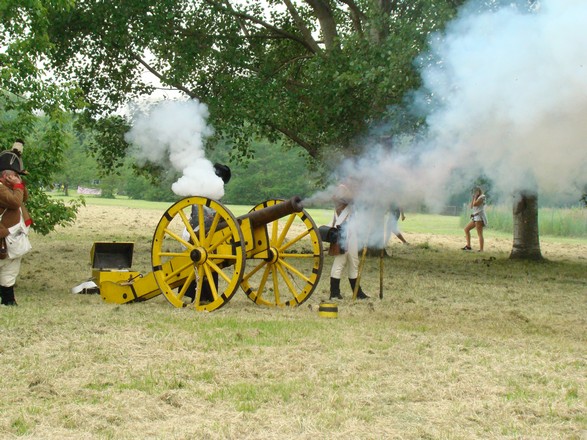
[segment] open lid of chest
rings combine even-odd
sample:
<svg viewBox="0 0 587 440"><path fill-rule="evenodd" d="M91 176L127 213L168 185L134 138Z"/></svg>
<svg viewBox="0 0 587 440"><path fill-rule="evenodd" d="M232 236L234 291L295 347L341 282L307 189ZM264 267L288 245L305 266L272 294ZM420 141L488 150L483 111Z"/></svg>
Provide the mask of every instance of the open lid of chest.
<svg viewBox="0 0 587 440"><path fill-rule="evenodd" d="M92 247L91 252L91 260L92 268L104 270L105 269L117 270L128 269L132 266L132 262L134 247L134 243L130 242L95 242Z"/></svg>

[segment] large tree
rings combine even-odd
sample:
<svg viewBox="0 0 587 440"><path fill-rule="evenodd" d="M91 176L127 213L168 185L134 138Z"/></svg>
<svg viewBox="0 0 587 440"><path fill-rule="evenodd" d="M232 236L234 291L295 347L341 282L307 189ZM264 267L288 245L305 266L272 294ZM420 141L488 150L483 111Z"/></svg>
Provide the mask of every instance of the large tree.
<svg viewBox="0 0 587 440"><path fill-rule="evenodd" d="M441 29L463 0L251 0L247 2L224 0L116 0L104 2L94 0L30 1L5 0L0 7L3 42L9 41L9 50L1 54L3 88L31 113L41 108L53 120L62 108L83 108L84 116L80 121L92 124L99 140L92 145L105 169L123 161L126 147L123 135L128 126L122 117L107 117L130 101L153 93L155 79L159 87L207 103L217 135L232 142L236 156L251 156L252 139L265 138L304 148L315 160L334 150L352 149L351 140L402 102L407 91L418 88L420 79L412 61L425 46L430 32ZM40 75L39 66L51 66L53 83ZM523 241L515 238L516 256L524 255ZM53 130L57 155L63 151Z"/></svg>
<svg viewBox="0 0 587 440"><path fill-rule="evenodd" d="M49 7L48 19L54 65L65 79L78 82L89 104L87 111L94 117L113 112L130 100L153 93L153 77L163 87L197 99L209 106L212 122L218 135L233 142L235 155L248 155L252 138L282 139L291 145L301 146L314 158L319 159L328 148L347 148L350 140L367 128L372 121L382 117L390 105L400 103L406 92L418 86L420 80L412 61L425 45L430 32L441 27L454 13L460 1L324 0L252 0L247 2L222 0L115 0L105 2L78 0L69 7Z"/></svg>
<svg viewBox="0 0 587 440"><path fill-rule="evenodd" d="M69 140L67 126L69 119L66 113L78 100L77 89L66 84L55 82L44 68L48 60L44 55L51 49L47 33L47 10L40 1L3 0L0 4L0 149L10 149L15 139L20 138L26 141L23 159L29 174L26 179L29 196L27 206L34 220L33 227L36 231L45 234L53 230L56 225L64 225L73 222L80 201L70 205L48 198L42 188L52 184L51 176L58 166ZM57 0L52 2L55 7L62 7L70 2Z"/></svg>

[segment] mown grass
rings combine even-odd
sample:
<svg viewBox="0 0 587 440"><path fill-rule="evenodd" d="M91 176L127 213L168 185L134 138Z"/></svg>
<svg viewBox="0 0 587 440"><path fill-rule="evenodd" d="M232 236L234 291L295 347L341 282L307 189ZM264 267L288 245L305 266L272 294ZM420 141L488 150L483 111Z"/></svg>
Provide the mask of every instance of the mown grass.
<svg viewBox="0 0 587 440"><path fill-rule="evenodd" d="M163 298L122 306L103 303L98 295L72 295L68 289L90 276L89 252L93 242L115 238L135 242L133 267L149 268L151 236L163 209L103 206L82 208L78 224L45 237L33 235L34 250L25 259L17 288L18 308L0 307L0 438L71 439L188 439L199 438L246 439L359 439L584 438L587 431L587 311L587 240L574 239L572 257L551 257L545 263L510 261L490 232L486 254L467 253L457 250L461 233L457 217L437 218L409 214L403 225L413 245L393 244L384 262L383 299L379 300L380 258L368 258L361 280L371 300L353 302L345 279L338 319L319 318L317 305L328 298L330 257L326 257L323 276L313 296L299 308L281 310L256 306L240 292L223 308L210 314L174 308ZM445 234L430 232L444 228Z"/></svg>

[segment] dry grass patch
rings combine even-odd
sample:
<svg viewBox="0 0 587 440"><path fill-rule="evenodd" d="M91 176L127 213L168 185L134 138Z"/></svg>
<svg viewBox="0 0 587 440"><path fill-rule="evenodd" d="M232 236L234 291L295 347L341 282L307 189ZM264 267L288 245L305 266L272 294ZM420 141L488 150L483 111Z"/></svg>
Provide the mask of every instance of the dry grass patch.
<svg viewBox="0 0 587 440"><path fill-rule="evenodd" d="M379 259L368 258L362 284L373 299L352 303L348 284L343 282L345 300L339 302L339 319L320 319L317 305L328 296L329 258L317 292L298 309L265 309L252 304L241 291L224 308L209 314L171 307L162 296L143 303L121 306L106 304L96 295L72 295L68 289L91 276L89 254L93 241L135 241L134 270L149 271L151 236L162 212L158 211L88 206L82 209L77 225L46 237L33 237L34 250L26 259L17 289L18 308L0 308L0 389L0 438L71 439L192 439L196 438L249 439L358 439L585 438L587 434L587 306L587 241L568 244L542 240L546 263L513 262L506 259L512 242L488 233L486 254L464 253L460 237L408 234L412 246L391 245L391 257L385 258L384 297L379 301Z"/></svg>

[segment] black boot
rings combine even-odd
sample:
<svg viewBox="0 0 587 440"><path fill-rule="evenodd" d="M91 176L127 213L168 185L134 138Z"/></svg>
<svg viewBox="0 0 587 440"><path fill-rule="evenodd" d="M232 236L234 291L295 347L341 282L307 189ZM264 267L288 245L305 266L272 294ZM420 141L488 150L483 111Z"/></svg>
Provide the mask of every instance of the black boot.
<svg viewBox="0 0 587 440"><path fill-rule="evenodd" d="M331 277L330 280L330 300L335 299L343 299L340 292L340 279L338 279Z"/></svg>
<svg viewBox="0 0 587 440"><path fill-rule="evenodd" d="M196 287L196 281L192 281L186 290L185 295L184 293L184 298L187 299L190 304L193 303L195 297Z"/></svg>
<svg viewBox="0 0 587 440"><path fill-rule="evenodd" d="M359 285L356 299L366 299L370 297L364 293ZM352 289L354 295L354 293L357 279L350 279L349 277L349 282Z"/></svg>
<svg viewBox="0 0 587 440"><path fill-rule="evenodd" d="M207 277L204 277L200 299L200 303L213 303L214 299L212 288L212 285L210 281ZM213 280L212 281L218 291L218 273L213 272L212 276Z"/></svg>
<svg viewBox="0 0 587 440"><path fill-rule="evenodd" d="M2 305L12 306L16 306L17 304L15 300L14 293L14 287L12 286L8 287L2 286L0 286L0 290L1 302Z"/></svg>
<svg viewBox="0 0 587 440"><path fill-rule="evenodd" d="M214 301L214 299L211 286L207 277L204 277L203 280L202 289L200 297L200 303L210 303ZM197 285L196 281L192 281L186 290L184 297L192 304L195 298ZM217 290L218 288L218 274L213 272L213 281L215 284Z"/></svg>

